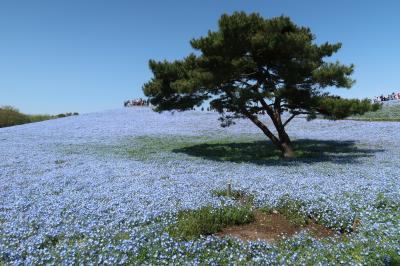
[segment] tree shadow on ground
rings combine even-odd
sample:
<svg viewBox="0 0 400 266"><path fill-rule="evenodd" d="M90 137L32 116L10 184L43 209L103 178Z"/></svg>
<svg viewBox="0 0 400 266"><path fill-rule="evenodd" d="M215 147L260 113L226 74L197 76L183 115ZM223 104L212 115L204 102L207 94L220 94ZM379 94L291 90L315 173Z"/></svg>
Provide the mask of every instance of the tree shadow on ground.
<svg viewBox="0 0 400 266"><path fill-rule="evenodd" d="M179 153L183 153L188 155L216 161L227 161L239 163L245 162L261 165L281 165L303 163L331 162L341 164L358 163L360 158L374 156L374 153L384 151L380 149L359 148L354 141L312 140L308 139L301 139L293 141L295 149L295 158L282 158L280 150L278 149L269 141L237 142L215 143L203 143L172 150L172 152Z"/></svg>

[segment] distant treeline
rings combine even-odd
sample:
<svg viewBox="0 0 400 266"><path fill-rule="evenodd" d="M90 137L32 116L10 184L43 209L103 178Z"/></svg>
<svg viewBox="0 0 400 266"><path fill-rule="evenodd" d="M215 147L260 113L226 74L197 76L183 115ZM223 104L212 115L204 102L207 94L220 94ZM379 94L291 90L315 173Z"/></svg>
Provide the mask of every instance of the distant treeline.
<svg viewBox="0 0 400 266"><path fill-rule="evenodd" d="M56 115L32 115L21 113L18 109L11 106L4 106L0 107L0 128L30 123L59 118L70 116L79 115L79 113L64 113Z"/></svg>

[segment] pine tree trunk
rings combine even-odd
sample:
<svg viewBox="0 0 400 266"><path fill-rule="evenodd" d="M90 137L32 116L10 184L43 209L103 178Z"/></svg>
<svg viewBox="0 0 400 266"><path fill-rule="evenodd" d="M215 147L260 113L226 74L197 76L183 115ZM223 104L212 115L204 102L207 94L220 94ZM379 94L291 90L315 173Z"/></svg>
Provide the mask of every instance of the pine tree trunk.
<svg viewBox="0 0 400 266"><path fill-rule="evenodd" d="M282 156L286 158L293 158L295 154L294 155L294 151L292 143L284 128L284 127L281 121L276 119L275 117L270 115L271 118L278 132L278 134L279 138L276 137L268 128L265 124L260 121L257 117L250 113L244 108L242 108L242 112L257 126L261 129L266 136L272 141L272 143L280 149L282 153Z"/></svg>
<svg viewBox="0 0 400 266"><path fill-rule="evenodd" d="M279 147L282 152L283 157L288 158L292 158L295 156L294 151L293 145L283 126L279 126L277 129L280 141L279 143Z"/></svg>
<svg viewBox="0 0 400 266"><path fill-rule="evenodd" d="M294 153L293 145L290 143L283 142L280 144L280 148L282 152L283 157L288 158L293 158L295 154Z"/></svg>

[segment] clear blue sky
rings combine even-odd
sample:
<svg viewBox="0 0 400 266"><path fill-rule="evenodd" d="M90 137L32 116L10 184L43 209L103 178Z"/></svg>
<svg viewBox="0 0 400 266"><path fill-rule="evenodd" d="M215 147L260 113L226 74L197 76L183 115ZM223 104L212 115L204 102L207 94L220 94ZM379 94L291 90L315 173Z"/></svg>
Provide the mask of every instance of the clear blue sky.
<svg viewBox="0 0 400 266"><path fill-rule="evenodd" d="M298 24L310 27L317 37L317 42L343 42L343 49L334 57L344 63L354 63L356 67L354 77L358 83L350 90L340 90L337 94L347 97L363 98L400 91L400 1L333 1L253 0L151 1L112 1L64 0L34 1L0 0L0 105L13 105L28 113L58 113L70 111L89 112L120 107L125 99L143 96L141 87L151 76L148 66L148 59L179 59L191 52L189 40L207 33L208 29L216 29L218 19L221 14L236 11L258 12L267 17L288 15Z"/></svg>

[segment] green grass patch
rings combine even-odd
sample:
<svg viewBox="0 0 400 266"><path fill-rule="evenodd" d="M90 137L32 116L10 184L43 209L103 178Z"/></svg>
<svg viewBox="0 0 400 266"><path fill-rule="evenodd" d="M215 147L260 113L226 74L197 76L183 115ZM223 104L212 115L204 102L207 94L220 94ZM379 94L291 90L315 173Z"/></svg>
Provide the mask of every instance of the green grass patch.
<svg viewBox="0 0 400 266"><path fill-rule="evenodd" d="M252 195L241 190L233 190L223 189L221 190L213 190L212 193L214 196L219 197L226 197L231 198L241 203L248 204L253 204L254 199L254 195Z"/></svg>
<svg viewBox="0 0 400 266"><path fill-rule="evenodd" d="M304 207L304 203L298 200L295 200L290 198L286 196L284 196L279 200L278 204L274 207L264 206L266 207L261 208L261 210L267 213L272 213L275 211L284 216L288 221L294 225L299 226L306 226L309 222L310 219L307 214L304 213L300 210Z"/></svg>
<svg viewBox="0 0 400 266"><path fill-rule="evenodd" d="M384 193L378 193L377 197L374 204L377 209L392 211L394 212L399 210L400 208L400 204L397 202L395 202L384 195Z"/></svg>
<svg viewBox="0 0 400 266"><path fill-rule="evenodd" d="M58 243L65 239L65 236L63 235L56 235L54 236L46 236L45 238L39 246L40 249L48 248L56 246Z"/></svg>
<svg viewBox="0 0 400 266"><path fill-rule="evenodd" d="M261 210L267 213L277 212L282 215L291 223L298 226L305 226L310 223L311 219L318 224L323 225L339 233L344 234L353 232L353 226L358 216L353 217L347 216L340 217L336 217L337 222L334 225L329 222L329 217L337 215L334 211L329 209L319 210L314 210L311 214L304 211L306 208L306 203L296 199L292 199L288 196L283 196L278 202L275 206L264 206ZM320 215L323 213L325 215Z"/></svg>
<svg viewBox="0 0 400 266"><path fill-rule="evenodd" d="M385 105L380 109L375 112L368 112L362 115L354 116L349 119L368 121L392 121L397 122L395 121L400 121L400 104L395 104L397 105L393 105L387 106Z"/></svg>
<svg viewBox="0 0 400 266"><path fill-rule="evenodd" d="M247 140L231 138L227 140L209 141L204 143L184 146L186 147L172 149L176 153L183 153L189 155L218 161L245 162L249 162L259 164L264 164L273 163L279 161L292 162L296 161L301 162L306 160L323 161L334 159L354 159L358 157L368 156L375 151L371 150L358 148L354 142L350 141L333 141L311 140L294 140L295 158L283 158L280 150L267 139L259 140L252 140L248 137Z"/></svg>
<svg viewBox="0 0 400 266"><path fill-rule="evenodd" d="M181 211L178 215L177 222L167 229L171 236L188 240L199 237L203 235L210 235L219 231L223 228L230 225L240 225L249 223L254 220L254 215L252 209L248 206L228 206L220 208L214 208L209 206L196 210L189 210Z"/></svg>
<svg viewBox="0 0 400 266"><path fill-rule="evenodd" d="M28 115L29 119L30 119L30 123L39 122L47 120L54 119L55 117L51 115L45 115L47 114L42 115L40 114L38 115Z"/></svg>
<svg viewBox="0 0 400 266"><path fill-rule="evenodd" d="M131 239L130 233L128 232L119 232L115 235L114 239L117 243L118 242Z"/></svg>
<svg viewBox="0 0 400 266"><path fill-rule="evenodd" d="M295 149L295 158L291 159L286 159L281 157L281 151L274 146L267 138L260 134L249 134L245 135L220 137L199 136L195 137L185 136L170 136L168 135L160 137L144 136L127 139L115 144L108 145L100 144L93 144L81 147L84 153L93 152L101 155L114 154L142 161L161 162L176 159L194 160L197 158L222 162L249 163L264 165L269 165L295 163L306 163L330 161L341 162L348 164L361 157L371 157L376 152L381 150L357 147L356 142L350 141L298 140L293 141ZM73 153L79 153L79 147L74 146L65 148Z"/></svg>

